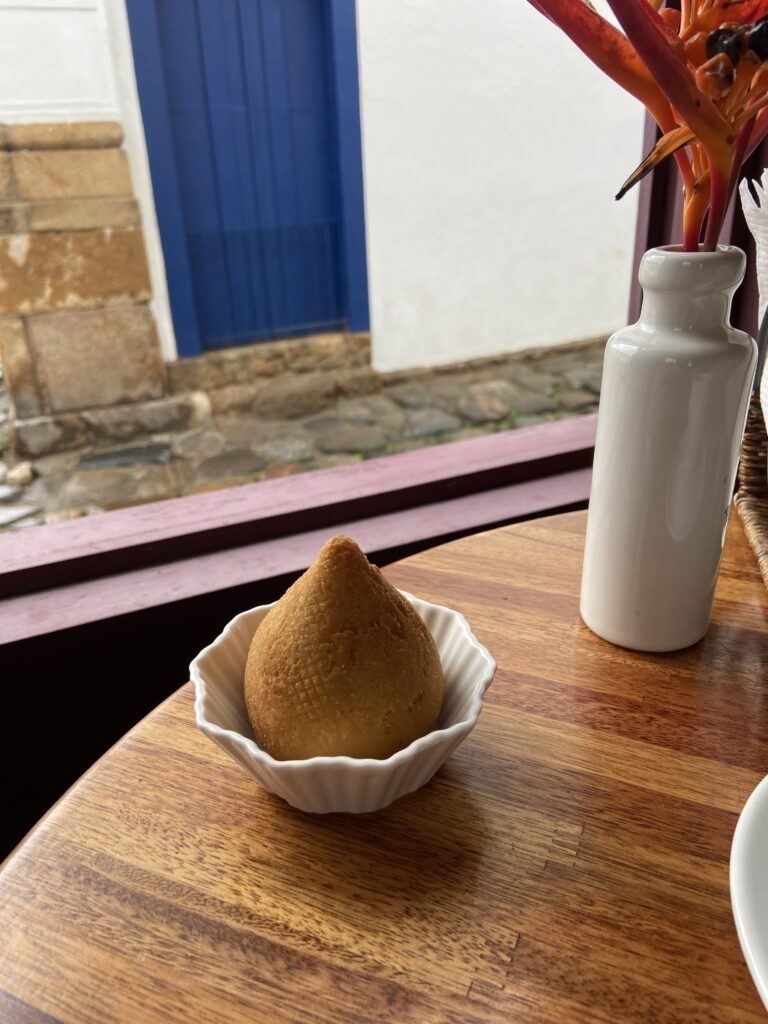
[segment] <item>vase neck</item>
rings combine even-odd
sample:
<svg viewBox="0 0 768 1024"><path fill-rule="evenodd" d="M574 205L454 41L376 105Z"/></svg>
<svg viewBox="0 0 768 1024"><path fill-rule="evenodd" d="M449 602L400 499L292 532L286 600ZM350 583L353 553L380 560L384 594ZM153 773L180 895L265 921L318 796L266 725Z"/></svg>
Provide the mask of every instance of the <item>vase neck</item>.
<svg viewBox="0 0 768 1024"><path fill-rule="evenodd" d="M744 275L746 259L742 251L734 247L722 246L716 252L700 253L685 253L674 247L653 249L646 253L641 261L639 277L644 292L640 321L641 326L650 328L659 327L680 332L695 332L699 334L721 334L729 325L732 298Z"/></svg>
<svg viewBox="0 0 768 1024"><path fill-rule="evenodd" d="M640 318L641 325L651 328L657 327L674 330L678 332L719 333L729 325L732 299L734 289L727 291L715 292L708 294L694 294L687 292L646 290L644 294Z"/></svg>

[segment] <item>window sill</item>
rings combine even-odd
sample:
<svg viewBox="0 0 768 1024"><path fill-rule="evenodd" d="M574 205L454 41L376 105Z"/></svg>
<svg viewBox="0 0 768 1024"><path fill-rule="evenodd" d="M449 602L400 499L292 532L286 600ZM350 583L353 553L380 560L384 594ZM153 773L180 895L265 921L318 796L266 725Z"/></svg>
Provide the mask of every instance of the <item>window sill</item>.
<svg viewBox="0 0 768 1024"><path fill-rule="evenodd" d="M269 481L110 512L86 519L40 527L0 537L0 617L0 644L303 571L330 530L350 533L379 560L494 525L583 505L587 499L596 425L595 414Z"/></svg>

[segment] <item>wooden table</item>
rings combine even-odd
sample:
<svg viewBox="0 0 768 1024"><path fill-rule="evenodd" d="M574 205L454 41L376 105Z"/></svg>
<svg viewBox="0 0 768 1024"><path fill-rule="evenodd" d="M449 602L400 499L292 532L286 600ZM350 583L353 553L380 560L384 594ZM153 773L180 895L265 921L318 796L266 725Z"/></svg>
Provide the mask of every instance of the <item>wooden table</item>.
<svg viewBox="0 0 768 1024"><path fill-rule="evenodd" d="M192 688L185 686L132 731L79 782L8 860L0 877L0 1019L4 1024L202 1022L542 1022L757 1022L766 1019L742 959L732 921L728 888L728 852L739 809L768 768L768 602L739 523L732 519L711 632L702 644L678 655L648 656L628 653L594 638L579 621L577 603L584 516L577 514L500 529L434 549L390 567L387 575L400 586L463 611L500 666L478 726L429 786L375 815L310 817L269 795L193 726Z"/></svg>

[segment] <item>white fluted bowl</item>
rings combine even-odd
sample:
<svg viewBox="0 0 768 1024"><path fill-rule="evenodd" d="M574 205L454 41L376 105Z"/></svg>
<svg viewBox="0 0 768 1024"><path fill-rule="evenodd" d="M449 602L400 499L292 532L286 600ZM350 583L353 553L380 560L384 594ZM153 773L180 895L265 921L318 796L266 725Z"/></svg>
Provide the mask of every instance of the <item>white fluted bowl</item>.
<svg viewBox="0 0 768 1024"><path fill-rule="evenodd" d="M272 605L264 605L238 615L226 627L220 636L194 659L189 669L196 693L195 710L197 725L270 791L301 810L316 813L343 812L356 813L376 811L425 784L475 726L480 713L483 695L492 681L496 663L487 650L476 640L464 616L448 608L426 602L401 591L424 621L436 641L445 677L445 693L442 711L435 729L386 759L359 759L343 756L278 761L261 749L255 740L244 702L244 675L249 646L258 625Z"/></svg>

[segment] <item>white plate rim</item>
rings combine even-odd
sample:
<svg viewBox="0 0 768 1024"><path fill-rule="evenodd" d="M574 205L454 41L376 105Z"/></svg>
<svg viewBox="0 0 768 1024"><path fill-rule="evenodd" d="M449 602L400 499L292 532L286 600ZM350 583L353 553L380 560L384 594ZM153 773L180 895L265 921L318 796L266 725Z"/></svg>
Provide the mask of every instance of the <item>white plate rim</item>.
<svg viewBox="0 0 768 1024"><path fill-rule="evenodd" d="M754 862L760 863L760 851L755 849L758 838L756 834L761 826L768 835L768 807L768 776L766 776L751 793L739 817L732 841L729 874L732 911L742 951L754 983L766 1009L768 1010L768 920L761 923L752 898L752 874ZM762 854L764 886L768 887L768 849Z"/></svg>

